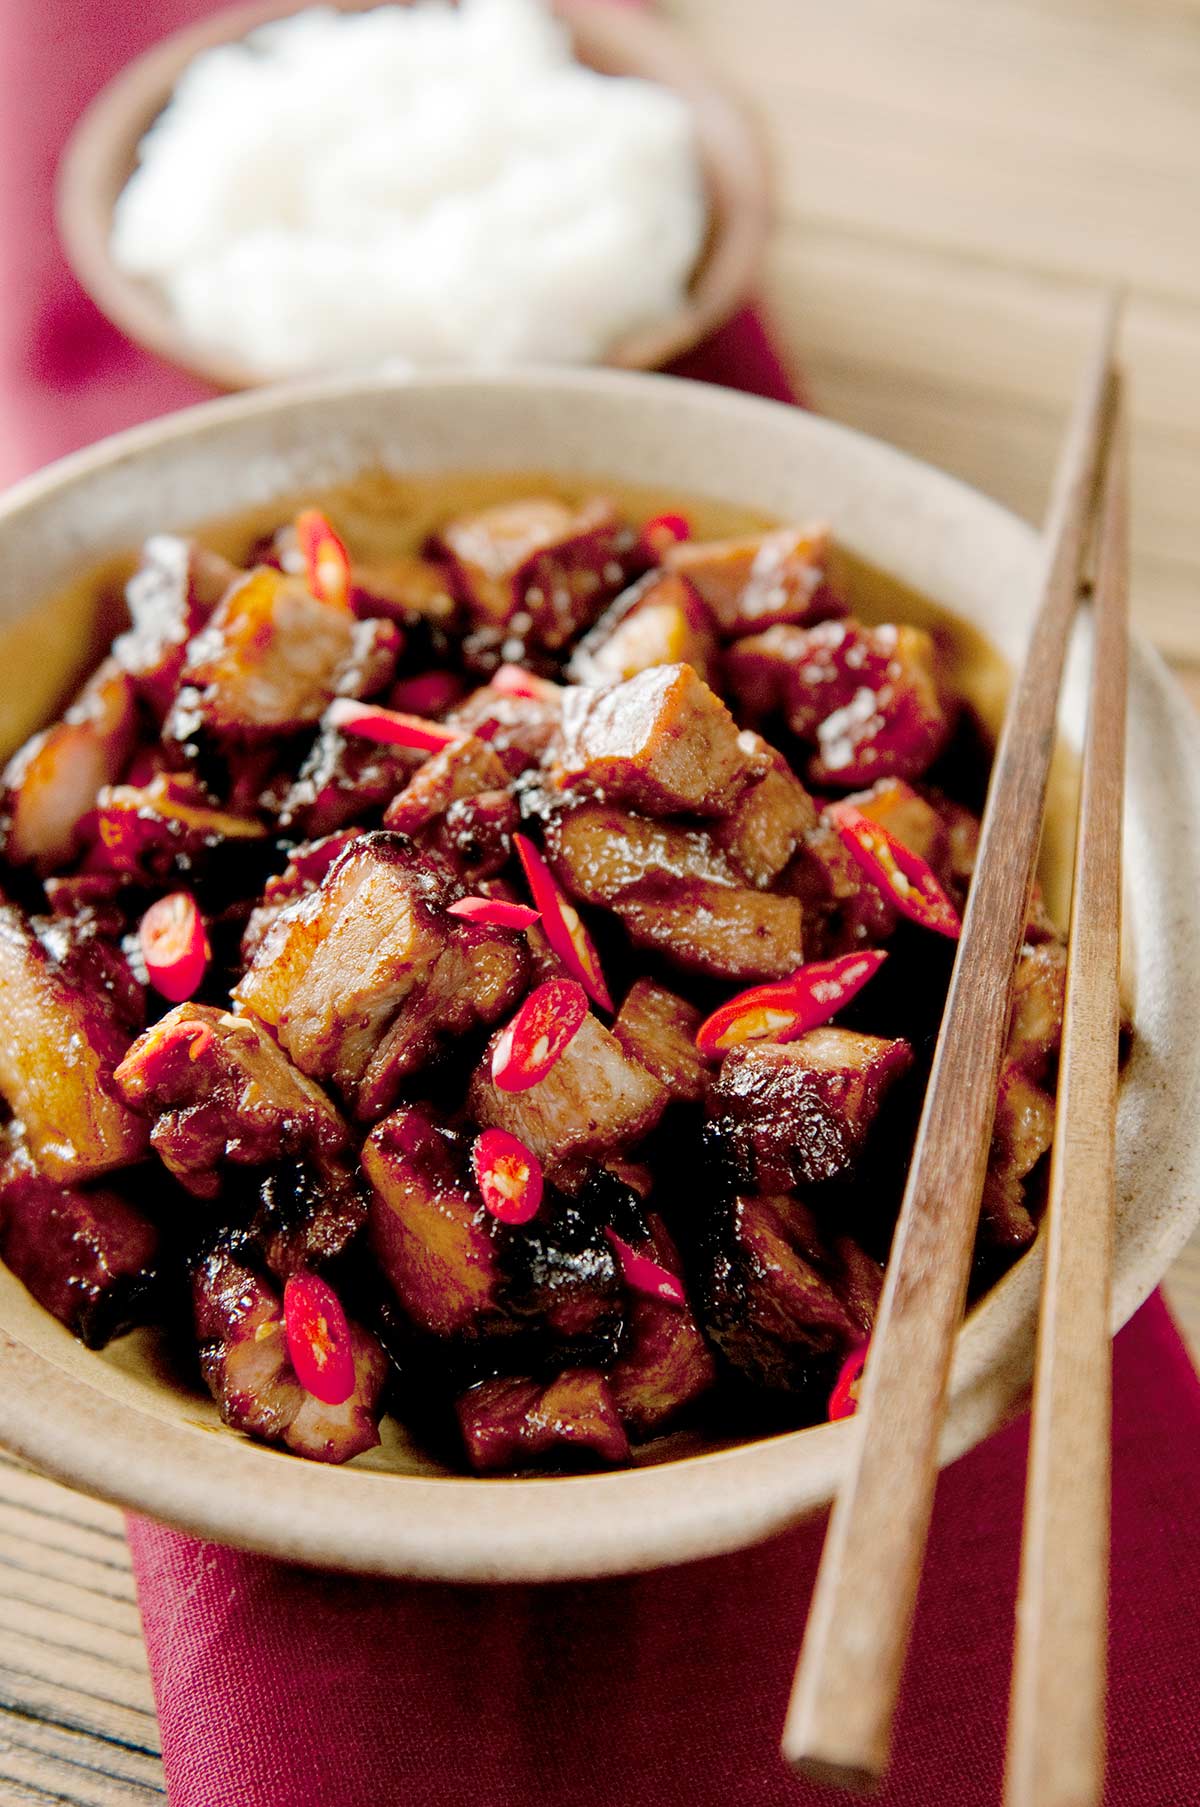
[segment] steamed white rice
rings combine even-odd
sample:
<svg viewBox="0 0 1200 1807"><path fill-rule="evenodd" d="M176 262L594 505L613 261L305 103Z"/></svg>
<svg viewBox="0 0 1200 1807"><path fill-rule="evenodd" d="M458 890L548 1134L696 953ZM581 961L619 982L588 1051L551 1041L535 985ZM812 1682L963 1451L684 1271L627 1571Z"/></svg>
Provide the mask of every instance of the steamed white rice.
<svg viewBox="0 0 1200 1807"><path fill-rule="evenodd" d="M564 32L535 0L424 0L351 15L317 7L196 58L141 146L139 166L117 203L111 247L123 269L157 283L190 337L272 375L386 362L503 366L528 361L593 362L621 335L677 307L702 244L706 213L688 111L678 97L652 83L599 76L573 62Z"/></svg>

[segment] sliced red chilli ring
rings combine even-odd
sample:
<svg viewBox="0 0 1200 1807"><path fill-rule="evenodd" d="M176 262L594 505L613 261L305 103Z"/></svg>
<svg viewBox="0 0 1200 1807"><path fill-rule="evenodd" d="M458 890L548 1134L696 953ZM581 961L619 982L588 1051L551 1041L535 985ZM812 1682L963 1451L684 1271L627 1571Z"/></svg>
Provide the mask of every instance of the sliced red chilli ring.
<svg viewBox="0 0 1200 1807"><path fill-rule="evenodd" d="M307 584L312 594L320 600L342 608L349 608L352 584L350 560L345 546L325 516L318 510L310 509L301 512L296 518L295 527L300 550L303 558Z"/></svg>
<svg viewBox="0 0 1200 1807"><path fill-rule="evenodd" d="M681 1307L686 1304L686 1297L678 1278L657 1262L639 1254L609 1226L605 1231L605 1235L617 1256L625 1283L630 1289L658 1301Z"/></svg>
<svg viewBox="0 0 1200 1807"><path fill-rule="evenodd" d="M588 998L582 986L572 979L549 979L528 995L498 1040L492 1056L492 1080L501 1091L520 1092L531 1088L547 1076L566 1050L588 1013Z"/></svg>
<svg viewBox="0 0 1200 1807"><path fill-rule="evenodd" d="M449 905L447 912L486 926L494 926L514 930L525 930L539 919L539 911L527 905L480 896L468 896Z"/></svg>
<svg viewBox="0 0 1200 1807"><path fill-rule="evenodd" d="M180 1003L192 998L203 982L211 957L211 953L203 920L194 899L187 892L176 892L159 899L147 909L139 925L139 943L150 983L161 995L173 1003Z"/></svg>
<svg viewBox="0 0 1200 1807"><path fill-rule="evenodd" d="M662 513L648 520L642 530L641 539L643 550L657 562L671 544L688 540L691 536L691 527L686 517L676 513Z"/></svg>
<svg viewBox="0 0 1200 1807"><path fill-rule="evenodd" d="M399 680L393 687L388 705L398 711L424 717L436 717L459 701L463 694L463 685L455 674L446 671L433 670Z"/></svg>
<svg viewBox="0 0 1200 1807"><path fill-rule="evenodd" d="M533 699L548 699L558 694L558 687L548 680L538 677L517 664L501 664L489 681L491 688L503 695Z"/></svg>
<svg viewBox="0 0 1200 1807"><path fill-rule="evenodd" d="M488 1128L477 1137L472 1150L472 1166L485 1208L492 1216L505 1223L520 1224L530 1220L537 1214L543 1196L543 1173L538 1157L515 1136L499 1128Z"/></svg>
<svg viewBox="0 0 1200 1807"><path fill-rule="evenodd" d="M516 833L513 838L534 902L541 916L543 929L552 948L567 969L582 985L590 998L605 1011L612 1013L613 1004L594 944L574 907L567 898L542 855L526 836Z"/></svg>
<svg viewBox="0 0 1200 1807"><path fill-rule="evenodd" d="M824 814L865 874L901 913L922 926L956 940L962 931L958 912L928 864L883 827L849 803L839 802L828 806Z"/></svg>
<svg viewBox="0 0 1200 1807"><path fill-rule="evenodd" d="M841 1007L852 999L878 970L887 957L886 950L871 949L854 952L826 961L810 963L798 969L789 979L748 988L710 1015L696 1032L696 1047L707 1057L720 1058L728 1049L755 1040L789 1041L829 1021Z"/></svg>
<svg viewBox="0 0 1200 1807"><path fill-rule="evenodd" d="M324 1279L309 1271L293 1275L286 1283L284 1294L284 1325L288 1354L301 1385L316 1399L331 1406L343 1405L355 1390L355 1374L350 1326L337 1295Z"/></svg>
<svg viewBox="0 0 1200 1807"><path fill-rule="evenodd" d="M450 728L417 716L405 714L379 705L362 703L348 698L337 698L327 708L325 720L343 733L390 745L431 752L438 751L463 739L463 730Z"/></svg>
<svg viewBox="0 0 1200 1807"><path fill-rule="evenodd" d="M830 1395L827 1408L829 1420L834 1421L853 1416L857 1409L861 1381L870 1344L864 1342L853 1350L843 1363Z"/></svg>

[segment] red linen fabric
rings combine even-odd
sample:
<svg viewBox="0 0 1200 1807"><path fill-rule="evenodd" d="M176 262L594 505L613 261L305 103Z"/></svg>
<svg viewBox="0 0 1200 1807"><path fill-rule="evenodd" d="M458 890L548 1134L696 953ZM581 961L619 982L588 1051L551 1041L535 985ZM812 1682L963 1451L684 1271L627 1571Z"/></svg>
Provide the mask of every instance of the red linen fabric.
<svg viewBox="0 0 1200 1807"><path fill-rule="evenodd" d="M134 1518L130 1533L173 1807L640 1807L813 1807L836 1798L792 1781L780 1768L775 1745L823 1527L810 1525L754 1552L643 1578L568 1587L486 1590L364 1582L300 1570L211 1547ZM210 9L209 0L129 0L97 7L82 0L0 0L0 473L5 481L101 434L203 397L201 388L137 352L101 320L67 274L50 223L53 167L71 121L108 75L153 39ZM1164 1306L1153 1299L1117 1341L1110 1807L1189 1807L1200 1802L1200 1724L1194 1703L1200 1645L1194 1602L1200 1592L1200 1385ZM1016 1425L957 1465L941 1482L928 1569L897 1734L897 1762L880 1807L983 1807L998 1800L1026 1433ZM744 315L686 363L685 373L787 399L787 381L757 317Z"/></svg>

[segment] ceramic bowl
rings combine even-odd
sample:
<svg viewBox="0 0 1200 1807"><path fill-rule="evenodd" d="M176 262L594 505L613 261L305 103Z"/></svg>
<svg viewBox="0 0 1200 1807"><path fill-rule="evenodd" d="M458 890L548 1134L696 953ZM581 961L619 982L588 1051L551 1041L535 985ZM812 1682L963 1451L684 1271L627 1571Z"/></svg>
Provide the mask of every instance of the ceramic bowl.
<svg viewBox="0 0 1200 1807"><path fill-rule="evenodd" d="M612 348L604 362L624 368L654 369L677 359L726 320L754 286L762 256L768 214L768 178L757 135L740 107L717 83L684 38L643 10L602 0L555 0L555 9L567 23L578 60L606 74L641 76L678 91L691 109L709 210L709 231L684 303L674 314L628 335ZM249 0L175 33L129 64L98 96L77 125L60 164L57 207L60 238L77 278L103 312L132 340L219 388L240 389L270 380L261 373L189 338L153 285L125 273L111 259L109 244L114 203L135 167L137 144L167 101L186 64L199 52L242 38L258 26L300 10L303 0ZM343 11L365 10L379 0L327 0Z"/></svg>
<svg viewBox="0 0 1200 1807"><path fill-rule="evenodd" d="M0 502L0 670L9 732L41 708L85 655L87 612L67 595L54 616L36 606L98 560L164 526L184 526L382 468L399 474L530 469L662 487L787 517L823 515L848 549L951 610L1010 659L1020 652L1038 582L1039 541L1028 525L952 479L886 446L793 408L671 379L611 372L538 372L484 379L446 376L403 383L330 383L223 400L112 439L25 482ZM219 1425L213 1406L173 1381L147 1335L121 1339L102 1356L84 1350L0 1269L0 1443L64 1481L207 1537L318 1565L449 1580L540 1580L635 1571L727 1551L766 1537L824 1507L837 1487L855 1431L853 1420L693 1454L626 1471L568 1478L482 1480L449 1476L420 1461L391 1428L381 1449L345 1468L324 1468L250 1442ZM1154 652L1138 642L1132 660L1127 829L1127 921L1137 1040L1122 1084L1114 1326L1122 1324L1161 1278L1200 1215L1200 1139L1196 1138L1200 997L1200 737L1191 712ZM1030 1373L1039 1272L1036 1246L969 1317L958 1341L943 1457L953 1459L1023 1405ZM1079 743L1085 666L1074 662L1064 702L1063 737Z"/></svg>

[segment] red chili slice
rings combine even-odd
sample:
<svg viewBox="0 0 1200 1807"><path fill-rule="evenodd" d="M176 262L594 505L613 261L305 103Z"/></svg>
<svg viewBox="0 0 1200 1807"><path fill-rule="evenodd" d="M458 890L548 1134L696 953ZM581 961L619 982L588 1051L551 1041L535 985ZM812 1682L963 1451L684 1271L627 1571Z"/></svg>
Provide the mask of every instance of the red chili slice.
<svg viewBox="0 0 1200 1807"><path fill-rule="evenodd" d="M590 998L604 1010L611 1013L613 1005L594 944L575 909L559 885L544 858L527 837L518 833L512 837L535 903L541 915L543 928L552 948L572 975L579 980Z"/></svg>
<svg viewBox="0 0 1200 1807"><path fill-rule="evenodd" d="M345 733L381 743L434 753L464 738L463 731L392 710L379 705L362 703L348 698L337 698L328 707L325 720Z"/></svg>
<svg viewBox="0 0 1200 1807"><path fill-rule="evenodd" d="M187 892L176 892L159 899L147 909L139 924L139 942L150 982L159 993L173 1003L184 1002L193 996L202 983L211 957L211 953L202 917L193 898Z"/></svg>
<svg viewBox="0 0 1200 1807"><path fill-rule="evenodd" d="M473 1145L472 1164L486 1210L503 1223L518 1224L527 1222L537 1214L543 1196L543 1174L539 1159L518 1138L499 1128L489 1128L480 1134Z"/></svg>
<svg viewBox="0 0 1200 1807"><path fill-rule="evenodd" d="M641 539L643 548L656 562L671 544L688 540L691 536L691 527L686 517L675 513L664 513L651 518L642 529Z"/></svg>
<svg viewBox="0 0 1200 1807"><path fill-rule="evenodd" d="M311 1395L323 1403L336 1406L344 1403L355 1389L355 1373L349 1323L337 1295L325 1280L312 1272L301 1272L288 1279L284 1293L284 1323L288 1353L299 1381Z"/></svg>
<svg viewBox="0 0 1200 1807"><path fill-rule="evenodd" d="M526 905L480 896L469 896L449 905L447 912L473 922L515 930L524 930L539 919L539 911Z"/></svg>
<svg viewBox="0 0 1200 1807"><path fill-rule="evenodd" d="M664 1267L647 1257L641 1256L611 1228L605 1228L605 1234L618 1258L625 1282L631 1289L651 1298L680 1307L686 1305L686 1298L679 1280Z"/></svg>
<svg viewBox="0 0 1200 1807"><path fill-rule="evenodd" d="M588 1013L588 999L582 985L570 979L553 979L544 982L528 995L498 1041L492 1057L492 1078L497 1088L508 1093L528 1090L546 1077L568 1047Z"/></svg>
<svg viewBox="0 0 1200 1807"><path fill-rule="evenodd" d="M751 1040L789 1041L829 1021L843 1005L853 998L879 969L887 956L886 950L871 949L854 952L826 961L810 963L798 969L788 980L751 987L708 1016L696 1034L696 1047L707 1057L718 1058L730 1048Z"/></svg>
<svg viewBox="0 0 1200 1807"><path fill-rule="evenodd" d="M860 1383L867 1357L869 1344L864 1342L853 1350L843 1363L829 1398L827 1415L832 1422L854 1415L857 1409Z"/></svg>
<svg viewBox="0 0 1200 1807"><path fill-rule="evenodd" d="M549 698L557 693L558 687L548 680L542 679L516 664L502 664L489 680L491 688L504 695L535 699Z"/></svg>
<svg viewBox="0 0 1200 1807"><path fill-rule="evenodd" d="M342 608L349 608L352 582L350 560L345 546L325 516L318 510L311 509L300 512L295 523L297 537L304 562L307 583L311 593L320 600Z"/></svg>
<svg viewBox="0 0 1200 1807"><path fill-rule="evenodd" d="M424 717L437 716L454 705L463 696L463 686L457 676L450 672L434 670L399 680L391 691L390 706L396 710Z"/></svg>
<svg viewBox="0 0 1200 1807"><path fill-rule="evenodd" d="M828 806L825 813L842 841L864 872L901 913L921 925L954 940L959 937L962 925L957 911L928 864L884 828L849 803L840 802Z"/></svg>

